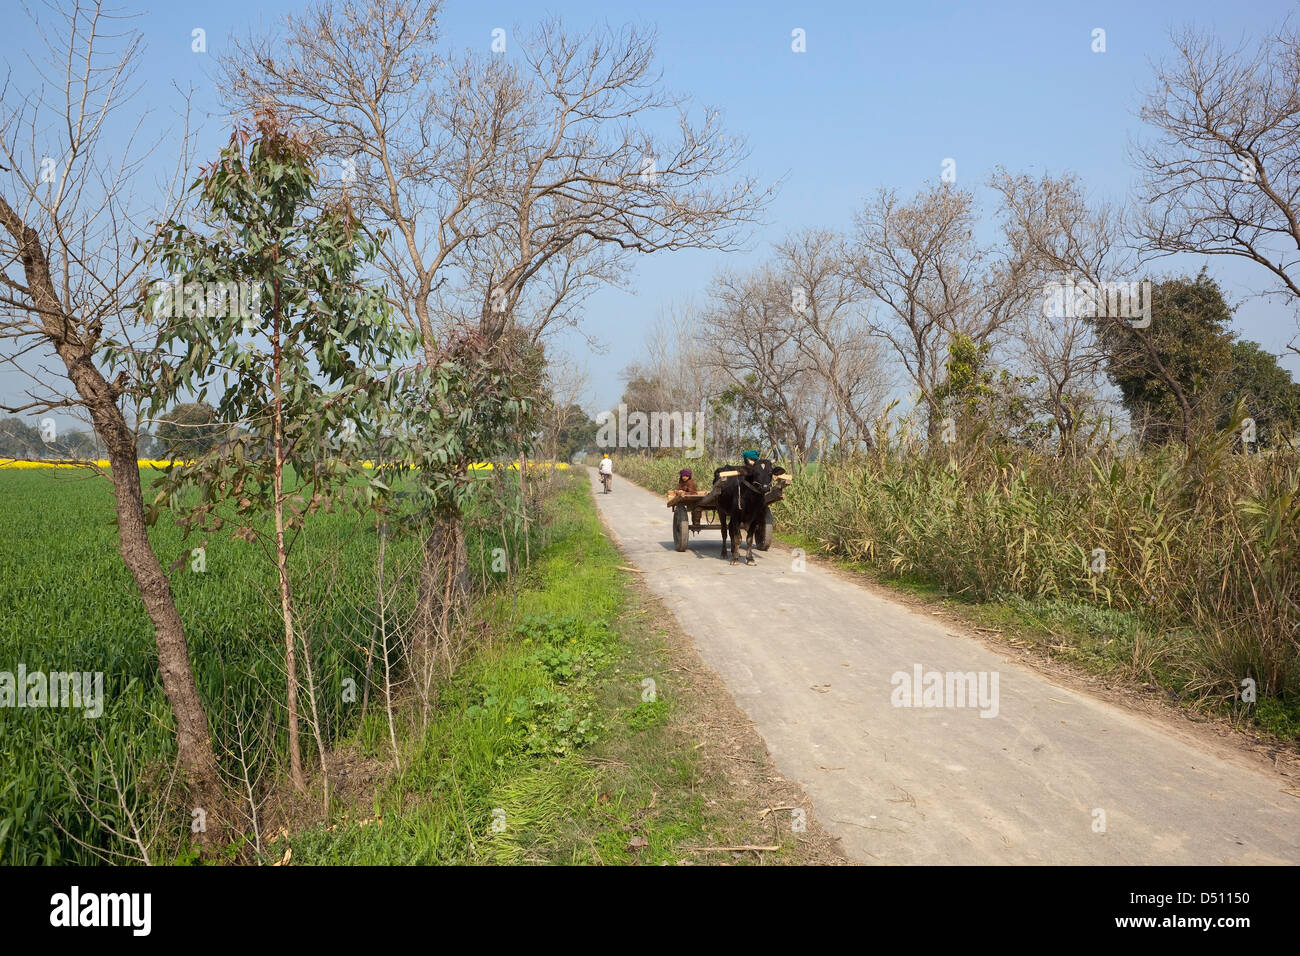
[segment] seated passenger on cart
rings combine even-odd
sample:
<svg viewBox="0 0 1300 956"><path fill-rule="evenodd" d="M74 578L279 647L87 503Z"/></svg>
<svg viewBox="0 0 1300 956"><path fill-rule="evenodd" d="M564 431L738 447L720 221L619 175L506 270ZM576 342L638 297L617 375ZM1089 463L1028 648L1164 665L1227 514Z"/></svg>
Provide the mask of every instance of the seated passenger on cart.
<svg viewBox="0 0 1300 956"><path fill-rule="evenodd" d="M674 490L679 493L692 494L697 494L698 490L693 478L693 474L690 468L683 468L679 473L679 481L677 486ZM698 526L700 522L700 511L697 509L691 512L692 520L692 524Z"/></svg>

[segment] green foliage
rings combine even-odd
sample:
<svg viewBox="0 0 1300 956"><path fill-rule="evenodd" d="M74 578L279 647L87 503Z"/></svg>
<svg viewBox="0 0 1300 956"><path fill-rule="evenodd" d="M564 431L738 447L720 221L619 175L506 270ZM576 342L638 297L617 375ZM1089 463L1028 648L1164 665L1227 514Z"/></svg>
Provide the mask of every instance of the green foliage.
<svg viewBox="0 0 1300 956"><path fill-rule="evenodd" d="M965 415L975 414L982 399L987 399L992 393L992 374L986 367L990 347L988 343L978 345L969 336L959 333L954 335L949 345L949 355L946 365L946 379L935 391L935 399L938 404L951 406Z"/></svg>
<svg viewBox="0 0 1300 956"><path fill-rule="evenodd" d="M1174 385L1185 395L1192 423L1214 421L1233 359L1229 327L1232 314L1217 283L1203 270L1195 279L1178 278L1156 283L1152 289L1152 318L1150 328L1137 329L1122 321L1099 322L1099 340L1105 352L1108 374L1120 391L1122 402L1144 444L1162 444L1173 439L1189 440L1196 436L1184 434L1184 412Z"/></svg>
<svg viewBox="0 0 1300 956"><path fill-rule="evenodd" d="M1025 389L1037 380L1033 377L1012 376L1006 369L995 370L988 367L991 346L987 343L978 346L969 336L957 333L950 343L945 379L933 394L936 406L953 417L957 432L967 435L979 434L987 441L1006 442L1032 440L1042 429L1033 422Z"/></svg>
<svg viewBox="0 0 1300 956"><path fill-rule="evenodd" d="M382 472L389 483L400 476L409 479L418 493L413 505L419 514L463 514L493 475L469 468L473 463L511 461L529 449L529 442L545 409L543 392L545 353L520 330L510 330L492 340L463 329L440 345L436 362L425 363L396 378L396 390L384 416L385 429L378 443Z"/></svg>
<svg viewBox="0 0 1300 956"><path fill-rule="evenodd" d="M546 676L546 683L521 693L509 693L502 675L489 674L475 681L469 694L474 702L466 708L465 716L474 720L504 705L509 736L516 740L524 753L562 755L580 749L593 739L599 728L589 694L592 677L609 657L611 643L605 625L578 617L529 616L515 629L523 648L537 648L521 656L520 663Z"/></svg>
<svg viewBox="0 0 1300 956"><path fill-rule="evenodd" d="M493 597L484 611L502 630L499 648L466 664L440 692L438 709L426 730L414 734L408 764L377 798L375 811L385 821L382 829L347 828L336 835L314 831L293 837L295 858L310 862L381 862L433 863L515 861L519 843L538 831L552 831L574 809L566 804L572 788L588 781L581 757L606 730L597 696L601 682L619 656L619 638L610 625L624 601L616 567L620 560L617 549L602 535L585 482L568 482L555 506L554 542L540 555L528 577L529 587L518 594L518 617L513 617L511 600ZM493 809L504 808L510 826L501 834L492 833ZM410 803L411 792L422 795L418 806Z"/></svg>
<svg viewBox="0 0 1300 956"><path fill-rule="evenodd" d="M765 443L762 436L770 432L751 397L752 391L757 388L757 375L748 372L742 384L727 385L712 401L710 409L715 432L707 436L709 447L715 455L726 457L739 455L742 449L762 447Z"/></svg>
<svg viewBox="0 0 1300 956"><path fill-rule="evenodd" d="M595 450L597 423L577 404L569 404L561 413L557 438L556 457L558 461L570 461L577 453Z"/></svg>
<svg viewBox="0 0 1300 956"><path fill-rule="evenodd" d="M105 714L93 720L74 710L0 708L0 865L98 862L76 839L97 847L123 849L78 803L53 757L74 755L79 784L100 799L116 803L108 773L110 759L130 798L148 803L166 789L166 770L175 754L172 715L159 680L151 626L118 553L109 483L72 470L1 470L0 509L6 532L0 539L0 601L9 611L0 627L0 669L102 671L104 675ZM280 766L286 750L285 688L275 571L256 544L224 533L205 538L205 571L195 571L181 527L165 510L149 534L165 568L174 561L170 584L186 629L198 689L207 709L217 756L231 770L241 730L258 766ZM319 711L327 742L362 731L361 699L344 700L343 683L349 678L365 688L366 654L375 635L378 537L373 518L340 510L311 515L290 566L299 587L300 625L310 640ZM535 671L554 667L563 679L547 685L571 696L578 725L584 717L582 700L571 688L588 679L588 670L614 639L594 617L579 625L554 623L576 614L577 599L570 594L562 607L537 607L538 620L550 620L547 640L526 646L525 655L548 655ZM419 526L387 540L387 582L401 580L386 609L393 619L406 619L413 609L420 552ZM467 528L471 569L503 541L470 523ZM593 731L564 728L561 714L553 713L539 747ZM387 725L376 721L379 691L372 687L367 724L386 746ZM103 822L120 829L126 821L109 805ZM145 494L161 473L145 470ZM376 651L371 674L382 675L382 655ZM524 551L521 540L503 542L511 553ZM599 598L589 604L598 615L609 615ZM390 645L391 665L400 669L401 655ZM183 812L172 820L188 824Z"/></svg>
<svg viewBox="0 0 1300 956"><path fill-rule="evenodd" d="M85 769L77 780L95 796L116 803L107 773L110 759L130 798L148 798L166 787L165 769L175 753L172 716L161 687L151 626L118 553L108 483L74 471L0 471L0 510L7 530L0 543L0 602L10 610L0 627L2 669L101 671L104 675L105 714L93 720L72 709L0 709L0 863L39 864L97 861L73 839L113 848L114 842L77 802L54 761L58 755ZM280 626L274 572L253 543L224 536L206 540L206 570L199 574L183 559L172 573L171 586L186 629L197 685L209 712L218 759L230 760L238 727L262 736L261 755L284 753L284 665L275 652ZM300 596L313 612L302 622L311 632L321 714L328 738L355 727L360 705L343 702L339 687L347 676L362 684L374 616L357 610L356 595L374 594L377 535L362 522L338 513L313 516L306 545L293 560L293 572L307 581ZM151 542L165 565L189 551L177 522L160 519L151 530ZM416 541L401 539L389 543L390 568L418 561ZM105 822L120 828L125 821L109 806ZM144 471L146 490L159 473Z"/></svg>
<svg viewBox="0 0 1300 956"><path fill-rule="evenodd" d="M155 413L182 394L217 392L216 417L238 426L239 435L168 471L164 485L171 506L186 508L188 525L217 530L227 518L217 505L230 500L244 532L258 534L264 516L285 504L285 528L300 528L305 517L349 486L355 500L371 504L387 490L378 471L366 470L353 442L373 431L379 413L392 399L394 378L378 371L412 348L412 338L398 329L382 291L366 287L357 277L376 250L345 205L313 209L314 179L311 150L269 114L258 114L255 129L237 128L225 150L193 185L203 211L204 232L174 221L162 226L158 255L169 276L152 287L145 312L156 328L152 401ZM299 486L287 504L274 479L288 467L297 473ZM249 308L246 314L212 291L231 288Z"/></svg>
<svg viewBox="0 0 1300 956"><path fill-rule="evenodd" d="M101 457L101 450L94 436L84 431L60 429L49 443L44 440L39 429L16 417L0 418L0 458L39 460L56 460L60 459L81 460L94 460Z"/></svg>
<svg viewBox="0 0 1300 956"><path fill-rule="evenodd" d="M20 459L39 459L48 454L48 450L41 437L39 430L16 417L7 417L0 420L0 457Z"/></svg>
<svg viewBox="0 0 1300 956"><path fill-rule="evenodd" d="M667 720L668 712L668 703L660 698L653 701L641 701L628 717L628 725L635 730L642 730L661 725Z"/></svg>
<svg viewBox="0 0 1300 956"><path fill-rule="evenodd" d="M682 860L682 844L748 842L744 839L710 839L725 789L701 773L698 741L688 730L668 726L669 702L641 703L642 679L670 663L641 612L628 613L629 591L617 548L602 533L586 480L567 483L553 509L554 535L516 599L491 602L500 615L499 641L460 670L441 695L427 729L414 728L404 747L406 763L368 806L329 826L316 827L291 835L294 863L375 864L470 863L657 864ZM745 834L767 829L745 814ZM638 835L647 843L635 852L628 845ZM588 712L596 719L580 727Z"/></svg>
<svg viewBox="0 0 1300 956"><path fill-rule="evenodd" d="M1221 413L1216 424L1219 429L1229 428L1233 408L1239 400L1246 412L1255 421L1258 446L1265 449L1288 443L1300 430L1300 384L1293 382L1290 373L1278 363L1276 356L1263 350L1256 342L1239 339L1231 345L1232 363L1220 402Z"/></svg>

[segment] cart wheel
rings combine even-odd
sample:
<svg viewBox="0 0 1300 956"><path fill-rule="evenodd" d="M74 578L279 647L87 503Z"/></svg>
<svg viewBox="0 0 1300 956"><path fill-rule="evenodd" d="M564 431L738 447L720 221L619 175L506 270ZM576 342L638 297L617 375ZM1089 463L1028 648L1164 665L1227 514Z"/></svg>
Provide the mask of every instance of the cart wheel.
<svg viewBox="0 0 1300 956"><path fill-rule="evenodd" d="M763 521L760 527L758 537L756 544L759 550L765 552L769 550L771 545L773 535L774 523L774 518L770 507L765 509Z"/></svg>
<svg viewBox="0 0 1300 956"><path fill-rule="evenodd" d="M687 508L683 506L674 507L673 528L673 537L677 552L683 552L687 550L689 539L689 517Z"/></svg>

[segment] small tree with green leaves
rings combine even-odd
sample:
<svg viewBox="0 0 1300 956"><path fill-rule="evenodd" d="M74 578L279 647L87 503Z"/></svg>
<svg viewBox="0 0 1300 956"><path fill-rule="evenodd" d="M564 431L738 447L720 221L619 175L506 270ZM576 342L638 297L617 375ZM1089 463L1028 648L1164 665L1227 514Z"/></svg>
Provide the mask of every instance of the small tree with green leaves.
<svg viewBox="0 0 1300 956"><path fill-rule="evenodd" d="M1040 436L1042 427L1033 421L1024 389L1036 381L1034 377L1014 376L1005 369L995 370L989 367L990 343L976 343L970 336L958 333L951 339L944 380L932 391L933 405L952 417L958 433L996 444L1023 443Z"/></svg>
<svg viewBox="0 0 1300 956"><path fill-rule="evenodd" d="M570 402L556 409L551 428L554 459L559 462L569 461L577 454L594 449L598 427L596 423L578 404Z"/></svg>
<svg viewBox="0 0 1300 956"><path fill-rule="evenodd" d="M543 386L544 354L524 333L512 329L493 339L468 329L440 341L434 363L422 362L398 376L398 390L385 413L380 449L386 475L406 477L414 490L403 525L428 525L425 552L455 556L439 563L424 561L419 577L420 614L415 623L413 666L426 699L435 659L449 672L454 665L455 650L449 646L451 616L458 608L454 595L467 585L459 580L467 565L463 524L455 517L469 512L471 503L488 488L494 475L470 467L477 462L504 462L526 453L546 408ZM514 519L500 486L496 504L502 508L503 526ZM438 539L449 532L457 536L451 542Z"/></svg>
<svg viewBox="0 0 1300 956"><path fill-rule="evenodd" d="M294 592L289 560L297 534L311 513L342 498L358 506L375 505L387 490L378 471L365 469L359 449L383 419L396 376L380 372L411 348L412 338L391 321L386 298L357 279L374 251L345 205L314 206L313 148L264 111L252 127L238 126L220 157L193 184L205 216L202 232L172 220L162 227L161 263L169 274L147 296L147 313L157 325L155 411L187 393L214 397L217 418L237 429L236 437L168 470L155 508L168 499L187 530L215 531L232 522L237 536L259 544L277 569L284 641L291 778L299 789L305 789L299 733L297 653L300 642L310 669L310 648L295 628ZM322 457L324 446L337 451Z"/></svg>

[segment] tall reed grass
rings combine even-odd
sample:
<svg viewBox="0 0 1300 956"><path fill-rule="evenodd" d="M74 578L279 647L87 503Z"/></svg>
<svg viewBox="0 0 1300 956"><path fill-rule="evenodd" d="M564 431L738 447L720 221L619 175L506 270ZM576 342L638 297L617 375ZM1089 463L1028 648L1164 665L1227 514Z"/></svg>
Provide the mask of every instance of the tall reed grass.
<svg viewBox="0 0 1300 956"><path fill-rule="evenodd" d="M1238 701L1249 677L1258 696L1296 703L1300 694L1300 457L1293 449L1243 455L1229 431L1188 448L1171 446L1145 453L1064 456L974 441L930 449L921 441L886 437L871 452L803 468L778 508L777 531L794 535L823 552L870 565L884 574L919 580L978 601L1015 597L1076 601L1118 609L1139 616L1151 638L1146 663L1162 681L1183 694ZM619 456L618 472L656 491L673 487L679 467L691 467L706 486L716 461Z"/></svg>

